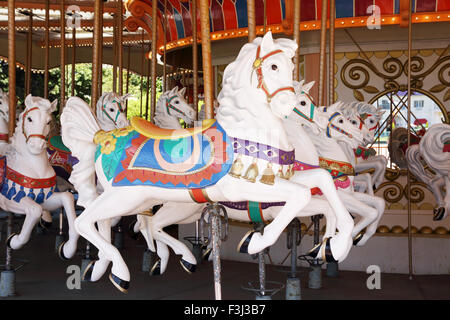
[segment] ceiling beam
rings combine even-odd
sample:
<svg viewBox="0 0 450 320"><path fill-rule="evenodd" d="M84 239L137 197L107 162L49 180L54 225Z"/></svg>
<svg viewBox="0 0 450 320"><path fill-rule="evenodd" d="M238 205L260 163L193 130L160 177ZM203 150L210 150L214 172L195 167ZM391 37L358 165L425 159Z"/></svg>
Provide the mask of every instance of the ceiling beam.
<svg viewBox="0 0 450 320"><path fill-rule="evenodd" d="M45 10L45 0L25 0L21 1L19 0L15 0L15 8L32 9L41 9ZM88 12L94 12L94 1L74 0L68 0L64 2L66 7L73 5L77 5L81 11ZM115 2L104 2L104 12L116 12L117 3ZM60 0L50 0L50 9L59 11L60 7ZM0 3L0 7L7 8L7 1L1 0Z"/></svg>
<svg viewBox="0 0 450 320"><path fill-rule="evenodd" d="M23 29L27 29L28 27L28 20L16 20L15 25L16 29L20 28ZM81 20L81 28L93 28L93 23L95 22L92 19L88 20ZM33 23L33 29L45 28L45 21L38 20L34 20ZM60 28L60 19L53 19L49 21L49 27L52 28ZM113 27L114 23L114 19L104 19L103 26L104 27ZM8 21L0 21L0 28L7 28L8 26Z"/></svg>

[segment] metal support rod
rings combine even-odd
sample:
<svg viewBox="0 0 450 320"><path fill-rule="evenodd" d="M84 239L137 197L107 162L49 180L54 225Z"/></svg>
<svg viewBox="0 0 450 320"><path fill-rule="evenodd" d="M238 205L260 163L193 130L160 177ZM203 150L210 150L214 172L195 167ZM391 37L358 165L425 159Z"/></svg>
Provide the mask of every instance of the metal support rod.
<svg viewBox="0 0 450 320"><path fill-rule="evenodd" d="M321 27L320 50L319 78L318 91L318 100L319 106L323 106L325 102L325 80L326 72L325 74L326 52L326 44L327 22L327 0L322 0L322 6Z"/></svg>
<svg viewBox="0 0 450 320"><path fill-rule="evenodd" d="M131 54L131 46L132 45L128 46L127 64L126 84L126 92L128 95L129 91L129 87L130 73L130 64L131 58L130 60ZM125 115L127 115L128 105L128 98L126 101Z"/></svg>
<svg viewBox="0 0 450 320"><path fill-rule="evenodd" d="M219 232L219 221L220 217L218 213L211 212L212 216L211 222L212 246L213 266L214 272L214 277L215 299L220 300L222 299L221 292L221 269L220 258L219 243L220 239Z"/></svg>
<svg viewBox="0 0 450 320"><path fill-rule="evenodd" d="M329 84L328 103L329 105L333 104L335 95L334 76L335 54L335 12L336 14L335 7L335 0L330 0L330 29L329 52L329 64L328 68L329 72L329 80L328 78Z"/></svg>
<svg viewBox="0 0 450 320"><path fill-rule="evenodd" d="M163 26L164 32L164 40L163 59L163 91L164 93L167 89L167 79L166 62L166 58L167 38L167 0L164 0L164 28ZM194 23L196 27L196 20L194 21L193 19L193 28L194 32L196 32L196 28L194 27ZM192 10L194 11L194 6ZM197 0L192 0L195 1Z"/></svg>
<svg viewBox="0 0 450 320"><path fill-rule="evenodd" d="M408 132L407 145L409 149L411 141L411 134L410 130L411 126L410 121L411 123L411 60L412 38L412 0L409 0L409 9L408 16L409 14L408 27L408 71L407 76L408 98L408 113L407 120ZM407 167L407 180L408 208L408 246L409 268L409 277L411 280L413 275L412 254L412 245L411 216L411 182L410 171Z"/></svg>
<svg viewBox="0 0 450 320"><path fill-rule="evenodd" d="M143 111L143 79L144 61L144 54L145 56L144 49L144 30L142 30L142 34L141 59L141 74L140 93L140 117L142 117Z"/></svg>
<svg viewBox="0 0 450 320"><path fill-rule="evenodd" d="M102 1L99 14L100 22L101 27L99 36L100 42L98 57L99 70L98 71L98 93L97 100L102 95L103 85L103 1Z"/></svg>
<svg viewBox="0 0 450 320"><path fill-rule="evenodd" d="M71 78L72 82L71 85L71 96L75 96L75 74L76 54L76 32L75 23L74 26L72 30L72 63Z"/></svg>
<svg viewBox="0 0 450 320"><path fill-rule="evenodd" d="M150 60L148 60L147 63L147 69L146 88L146 98L145 113L145 117L148 121L149 109L149 102L150 90L150 85L153 85L153 80L151 84L150 81L150 76L151 72L152 64ZM151 49L149 46L149 50Z"/></svg>
<svg viewBox="0 0 450 320"><path fill-rule="evenodd" d="M15 0L8 0L8 69L9 75L8 79L9 85L9 134L10 138L13 135L15 127L16 109L16 64L15 31Z"/></svg>
<svg viewBox="0 0 450 320"><path fill-rule="evenodd" d="M192 16L191 16L193 32L193 41L192 45L193 63L193 104L195 112L194 120L198 120L198 52L197 19L197 0L192 0Z"/></svg>
<svg viewBox="0 0 450 320"><path fill-rule="evenodd" d="M265 271L264 250L258 253L258 260L259 280L259 286L260 292L259 292L261 296L265 296L266 294L266 273Z"/></svg>
<svg viewBox="0 0 450 320"><path fill-rule="evenodd" d="M63 235L63 221L64 219L63 210L61 207L59 215L59 235Z"/></svg>
<svg viewBox="0 0 450 320"><path fill-rule="evenodd" d="M28 28L26 46L27 46L26 51L26 68L25 75L26 73L25 82L25 96L26 96L31 93L31 78L32 56L32 49L33 19L33 11L31 10L29 11Z"/></svg>
<svg viewBox="0 0 450 320"><path fill-rule="evenodd" d="M155 111L156 107L156 81L157 53L157 20L158 22L157 15L157 5L153 5L154 3L152 1L152 32L151 55L151 121L154 122ZM146 115L148 119L148 111Z"/></svg>
<svg viewBox="0 0 450 320"><path fill-rule="evenodd" d="M296 229L297 224L293 223L291 223L291 231L292 241L290 251L291 249L291 270L290 277L294 277L296 276L297 262L297 246L296 242L297 238L297 227Z"/></svg>
<svg viewBox="0 0 450 320"><path fill-rule="evenodd" d="M249 42L251 42L256 38L256 34L255 5L255 0L247 0L247 5L248 25L248 38Z"/></svg>
<svg viewBox="0 0 450 320"><path fill-rule="evenodd" d="M123 96L123 0L119 0L118 7L119 5L118 12L118 60L119 76L119 80L118 82L119 88L118 92L119 96Z"/></svg>
<svg viewBox="0 0 450 320"><path fill-rule="evenodd" d="M202 56L204 89L205 109L205 119L213 119L213 78L211 56L210 30L209 9L209 0L200 0L200 10L201 32Z"/></svg>
<svg viewBox="0 0 450 320"><path fill-rule="evenodd" d="M45 60L44 81L44 99L48 99L48 91L49 75L49 27L49 15L50 7L49 0L46 0L45 5Z"/></svg>
<svg viewBox="0 0 450 320"><path fill-rule="evenodd" d="M112 46L113 52L113 60L112 81L112 89L114 93L117 93L117 60L117 51L118 43L117 39L118 31L118 18L117 14L115 14L113 19L114 23L113 34L113 42Z"/></svg>
<svg viewBox="0 0 450 320"><path fill-rule="evenodd" d="M95 110L97 99L98 101L99 83L99 72L101 71L100 58L99 60L100 52L100 47L102 46L101 39L102 26L101 25L101 17L102 13L101 8L102 4L102 0L95 0L94 9L94 31L93 52L92 75L92 84L91 105L91 109Z"/></svg>
<svg viewBox="0 0 450 320"><path fill-rule="evenodd" d="M294 80L299 81L300 79L300 17L301 19L300 11L301 5L300 1L294 1L294 14L293 33L293 37L298 46L294 58Z"/></svg>
<svg viewBox="0 0 450 320"><path fill-rule="evenodd" d="M263 3L263 34L267 33L266 32L267 22L267 12L266 14L267 10L267 0L264 0Z"/></svg>
<svg viewBox="0 0 450 320"><path fill-rule="evenodd" d="M66 63L65 58L65 29L66 25L65 16L65 0L61 0L60 9L60 41L61 45L60 52L60 73L61 77L60 82L60 104L59 113L61 114L65 103L66 79L65 80L66 75L65 68Z"/></svg>
<svg viewBox="0 0 450 320"><path fill-rule="evenodd" d="M5 269L9 271L10 270L12 270L12 249L8 246L7 245L6 252L6 258ZM13 224L13 213L9 212L8 214L7 229L7 237L8 237L12 234Z"/></svg>

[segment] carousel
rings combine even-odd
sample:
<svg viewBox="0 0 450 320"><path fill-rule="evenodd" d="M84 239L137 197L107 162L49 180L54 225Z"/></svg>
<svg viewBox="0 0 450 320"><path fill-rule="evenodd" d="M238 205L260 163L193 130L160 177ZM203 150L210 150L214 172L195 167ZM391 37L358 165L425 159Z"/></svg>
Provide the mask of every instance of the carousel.
<svg viewBox="0 0 450 320"><path fill-rule="evenodd" d="M450 1L404 0L337 1L333 0L88 0L9 0L0 2L0 223L1 251L0 297L11 299L135 298L157 300L225 299L288 300L315 299L449 299L450 240Z"/></svg>

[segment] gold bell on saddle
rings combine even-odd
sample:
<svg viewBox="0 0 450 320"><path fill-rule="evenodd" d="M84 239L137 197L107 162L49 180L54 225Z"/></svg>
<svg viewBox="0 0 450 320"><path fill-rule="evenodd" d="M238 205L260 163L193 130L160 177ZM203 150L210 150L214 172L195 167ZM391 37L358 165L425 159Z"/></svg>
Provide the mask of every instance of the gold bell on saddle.
<svg viewBox="0 0 450 320"><path fill-rule="evenodd" d="M257 163L257 159L254 159L252 163L248 168L243 178L251 182L256 182L256 178L258 177L259 173Z"/></svg>
<svg viewBox="0 0 450 320"><path fill-rule="evenodd" d="M244 167L244 163L243 165L241 158L241 155L238 155L236 159L233 163L230 170L229 174L234 177L236 178L240 178L241 175Z"/></svg>
<svg viewBox="0 0 450 320"><path fill-rule="evenodd" d="M275 181L275 177L274 172L273 172L271 163L270 162L267 164L267 168L264 171L260 180L261 183L264 183L269 185L273 185Z"/></svg>

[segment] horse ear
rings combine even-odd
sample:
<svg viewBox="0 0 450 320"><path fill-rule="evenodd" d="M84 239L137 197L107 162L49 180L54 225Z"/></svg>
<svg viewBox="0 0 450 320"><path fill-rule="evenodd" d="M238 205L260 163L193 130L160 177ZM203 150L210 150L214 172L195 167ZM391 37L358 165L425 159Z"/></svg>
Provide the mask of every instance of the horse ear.
<svg viewBox="0 0 450 320"><path fill-rule="evenodd" d="M25 99L24 104L25 102L25 108L30 107L31 107L32 103L33 103L32 99L32 95L30 94L28 94Z"/></svg>
<svg viewBox="0 0 450 320"><path fill-rule="evenodd" d="M263 38L260 47L261 47L261 51L266 53L271 51L274 44L274 43L271 31L270 31L266 33ZM262 53L261 55L263 55Z"/></svg>
<svg viewBox="0 0 450 320"><path fill-rule="evenodd" d="M305 93L309 93L310 89L314 86L315 82L316 81L312 81L302 85L302 89ZM302 80L303 82L304 84L304 80Z"/></svg>
<svg viewBox="0 0 450 320"><path fill-rule="evenodd" d="M186 91L186 87L183 87L182 89L178 91L178 94L183 97L184 97Z"/></svg>
<svg viewBox="0 0 450 320"><path fill-rule="evenodd" d="M177 93L178 91L178 86L175 86L172 90L171 89L169 94L172 95Z"/></svg>
<svg viewBox="0 0 450 320"><path fill-rule="evenodd" d="M128 93L124 95L119 98L123 101L125 101L129 98L133 96L132 93Z"/></svg>
<svg viewBox="0 0 450 320"><path fill-rule="evenodd" d="M56 98L52 103L51 101L50 111L49 109L50 113L51 113L55 112L57 107L58 102Z"/></svg>

